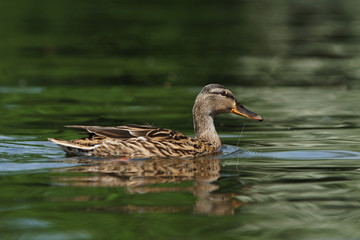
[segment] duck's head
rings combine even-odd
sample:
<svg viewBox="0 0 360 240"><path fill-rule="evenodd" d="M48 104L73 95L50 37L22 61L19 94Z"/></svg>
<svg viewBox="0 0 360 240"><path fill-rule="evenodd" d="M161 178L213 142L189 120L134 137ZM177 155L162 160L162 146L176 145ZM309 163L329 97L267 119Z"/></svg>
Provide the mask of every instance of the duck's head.
<svg viewBox="0 0 360 240"><path fill-rule="evenodd" d="M241 104L237 100L232 92L223 86L219 84L210 84L205 86L197 96L193 110L193 114L204 114L209 115L213 117L218 114L223 113L231 113L243 116L252 119L262 121L263 119L261 116L247 109Z"/></svg>

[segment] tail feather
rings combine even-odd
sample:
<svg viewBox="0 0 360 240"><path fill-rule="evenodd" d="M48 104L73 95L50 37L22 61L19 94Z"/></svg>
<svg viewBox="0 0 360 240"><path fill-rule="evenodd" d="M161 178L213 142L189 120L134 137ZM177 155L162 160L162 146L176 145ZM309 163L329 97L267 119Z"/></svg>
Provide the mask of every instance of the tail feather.
<svg viewBox="0 0 360 240"><path fill-rule="evenodd" d="M67 153L71 155L78 155L85 156L89 156L91 155L91 151L95 149L98 146L96 145L88 146L79 144L74 142L63 140L51 138L48 138L48 140L55 143L56 144Z"/></svg>

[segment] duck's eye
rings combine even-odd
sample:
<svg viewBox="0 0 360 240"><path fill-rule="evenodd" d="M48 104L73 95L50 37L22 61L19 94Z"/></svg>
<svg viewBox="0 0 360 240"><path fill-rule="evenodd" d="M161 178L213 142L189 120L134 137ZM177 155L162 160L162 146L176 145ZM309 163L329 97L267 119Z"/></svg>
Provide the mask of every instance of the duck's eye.
<svg viewBox="0 0 360 240"><path fill-rule="evenodd" d="M226 93L227 92L223 91L220 93L222 96L226 96Z"/></svg>

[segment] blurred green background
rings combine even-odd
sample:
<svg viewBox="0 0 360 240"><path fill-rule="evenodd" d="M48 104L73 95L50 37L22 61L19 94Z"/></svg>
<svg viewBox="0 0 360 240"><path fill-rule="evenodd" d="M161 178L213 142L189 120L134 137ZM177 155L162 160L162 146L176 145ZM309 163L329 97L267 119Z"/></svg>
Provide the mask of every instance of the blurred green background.
<svg viewBox="0 0 360 240"><path fill-rule="evenodd" d="M89 85L153 85L169 87L175 85L202 85L212 82L245 86L282 85L300 86L307 85L323 86L334 85L351 85L360 79L359 62L359 18L360 6L356 0L336 1L325 0L317 1L280 0L276 1L260 0L256 1L248 0L235 1L199 0L146 1L140 0L122 1L22 0L0 1L0 84L8 86Z"/></svg>

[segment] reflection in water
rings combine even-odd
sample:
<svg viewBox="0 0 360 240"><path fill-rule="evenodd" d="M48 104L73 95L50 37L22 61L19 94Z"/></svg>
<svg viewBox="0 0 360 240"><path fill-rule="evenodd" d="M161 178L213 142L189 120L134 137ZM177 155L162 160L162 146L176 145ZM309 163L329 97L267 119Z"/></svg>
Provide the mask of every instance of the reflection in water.
<svg viewBox="0 0 360 240"><path fill-rule="evenodd" d="M139 193L183 192L184 191L192 192L198 198L193 210L196 213L214 215L226 215L233 214L234 209L241 205L239 201L232 198L234 194L224 193L213 193L220 187L214 183L220 176L220 158L207 158L186 159L170 159L156 158L144 160L113 159L109 160L103 160L87 158L73 158L69 161L87 165L71 168L70 170L76 172L91 173L96 175L83 176L67 178L56 178L57 181L70 181L72 185L80 186L113 187L125 187L127 191L134 194ZM185 207L171 206L173 207L145 206L132 206L121 207L118 211L135 212L176 212L183 211ZM165 186L149 186L155 184L159 184L181 182L192 181L194 185L187 187Z"/></svg>

